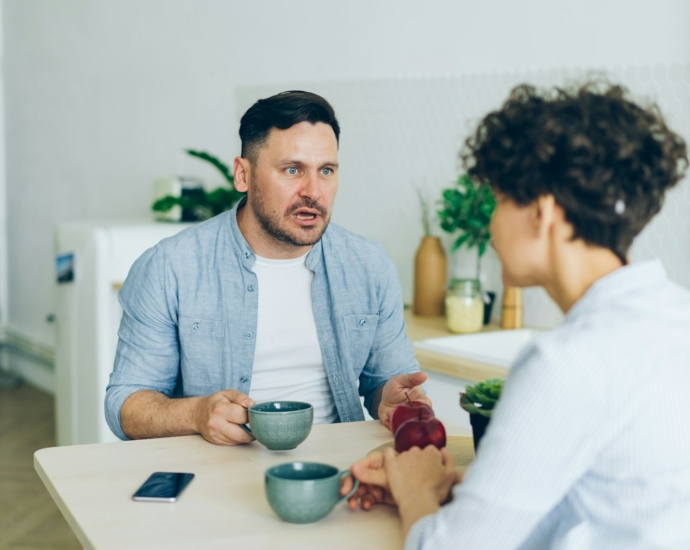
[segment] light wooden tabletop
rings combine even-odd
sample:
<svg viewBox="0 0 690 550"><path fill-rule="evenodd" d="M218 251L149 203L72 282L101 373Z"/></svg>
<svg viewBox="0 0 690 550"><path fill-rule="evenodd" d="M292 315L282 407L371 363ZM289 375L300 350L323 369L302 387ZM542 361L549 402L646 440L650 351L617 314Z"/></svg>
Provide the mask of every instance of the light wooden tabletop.
<svg viewBox="0 0 690 550"><path fill-rule="evenodd" d="M244 548L249 550L294 548L373 549L400 549L403 543L396 509L386 506L377 506L370 512L350 511L344 503L339 504L329 516L314 524L296 525L284 522L270 509L264 493L264 470L271 465L295 460L324 462L345 470L369 451L391 440L393 436L377 421L314 426L308 439L295 450L278 452L268 450L256 442L238 447L215 446L196 436L50 448L37 451L34 460L36 470L77 536L85 548L116 549ZM176 503L135 502L130 497L153 471L190 472L197 475ZM464 428L445 422L448 435L471 435Z"/></svg>

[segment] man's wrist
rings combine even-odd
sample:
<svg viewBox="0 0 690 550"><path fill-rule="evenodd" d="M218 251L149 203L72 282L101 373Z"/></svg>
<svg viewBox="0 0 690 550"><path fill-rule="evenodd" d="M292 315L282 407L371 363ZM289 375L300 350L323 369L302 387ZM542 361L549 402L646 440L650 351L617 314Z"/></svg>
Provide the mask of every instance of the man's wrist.
<svg viewBox="0 0 690 550"><path fill-rule="evenodd" d="M203 403L204 397L192 397L186 398L188 409L188 414L186 415L189 423L186 427L187 429L192 431L197 434L202 433Z"/></svg>
<svg viewBox="0 0 690 550"><path fill-rule="evenodd" d="M379 407L381 403L382 399L383 392L386 382L379 387L376 391L372 400L371 411L372 415L375 419L379 419L380 415L379 414Z"/></svg>

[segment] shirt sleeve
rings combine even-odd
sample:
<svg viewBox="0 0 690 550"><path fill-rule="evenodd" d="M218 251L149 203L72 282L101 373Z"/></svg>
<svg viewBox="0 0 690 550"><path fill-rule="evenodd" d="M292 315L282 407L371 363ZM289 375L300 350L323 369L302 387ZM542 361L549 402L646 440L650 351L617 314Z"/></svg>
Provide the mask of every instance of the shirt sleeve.
<svg viewBox="0 0 690 550"><path fill-rule="evenodd" d="M176 305L167 299L165 289L167 284L163 254L155 247L145 252L134 264L119 294L119 301L124 311L118 333L119 337L113 369L106 392L105 403L106 420L113 433L123 440L128 439L122 428L120 416L122 405L129 396L140 390L153 390L171 396L177 382L179 371L179 343L176 318Z"/></svg>
<svg viewBox="0 0 690 550"><path fill-rule="evenodd" d="M383 385L392 377L398 374L416 372L420 370L419 364L415 357L414 349L405 331L402 296L399 279L394 266L381 249L385 262L381 295L379 301L379 316L375 335L367 361L360 376L360 383L359 392L364 398L364 405L373 417L377 419L377 412L371 409L374 396L379 388Z"/></svg>
<svg viewBox="0 0 690 550"><path fill-rule="evenodd" d="M602 377L598 375L596 359L585 349L569 350L566 342L552 340L550 344L535 343L523 352L509 373L500 399L478 450L477 457L467 472L463 483L454 489L454 500L434 515L421 519L409 533L406 549L429 549L440 550L462 546L506 550L519 547L535 529L558 505L591 466L603 445L602 420L605 416L606 400Z"/></svg>

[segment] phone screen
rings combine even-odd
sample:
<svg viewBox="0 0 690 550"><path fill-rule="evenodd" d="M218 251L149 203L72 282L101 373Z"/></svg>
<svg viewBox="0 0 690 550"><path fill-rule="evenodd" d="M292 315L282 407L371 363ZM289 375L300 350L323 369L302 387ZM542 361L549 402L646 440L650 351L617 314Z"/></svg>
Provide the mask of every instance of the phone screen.
<svg viewBox="0 0 690 550"><path fill-rule="evenodd" d="M174 502L194 477L194 474L188 473L162 472L155 472L149 477L133 496L133 500L146 501L151 501Z"/></svg>

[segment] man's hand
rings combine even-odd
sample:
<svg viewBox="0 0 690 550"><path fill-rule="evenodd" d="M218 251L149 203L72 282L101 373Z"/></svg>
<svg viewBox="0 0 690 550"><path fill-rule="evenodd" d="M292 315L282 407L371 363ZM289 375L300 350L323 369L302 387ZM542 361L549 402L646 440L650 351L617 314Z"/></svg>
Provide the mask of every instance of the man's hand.
<svg viewBox="0 0 690 550"><path fill-rule="evenodd" d="M197 431L209 442L220 445L237 445L250 442L255 439L238 426L238 424L246 424L248 420L246 408L255 403L247 395L235 390L228 389L200 399L196 407L195 416L195 423Z"/></svg>
<svg viewBox="0 0 690 550"><path fill-rule="evenodd" d="M387 381L383 388L380 403L378 409L378 415L383 425L390 429L390 418L394 410L397 405L408 400L412 401L415 400L423 402L431 406L431 400L424 393L420 386L427 380L427 374L422 372L396 375Z"/></svg>

